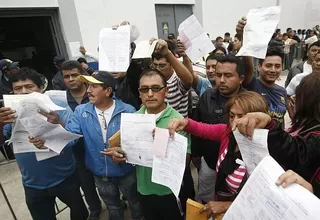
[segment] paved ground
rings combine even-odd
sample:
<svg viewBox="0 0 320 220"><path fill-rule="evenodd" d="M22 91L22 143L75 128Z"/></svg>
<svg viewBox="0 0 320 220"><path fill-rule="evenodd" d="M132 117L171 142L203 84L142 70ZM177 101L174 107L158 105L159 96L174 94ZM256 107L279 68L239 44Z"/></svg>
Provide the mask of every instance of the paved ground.
<svg viewBox="0 0 320 220"><path fill-rule="evenodd" d="M17 165L14 161L13 163L5 164L0 165L0 181L17 217L18 220L32 220L30 215L25 204L25 201L23 189L21 181L21 175ZM0 191L0 220L12 220L14 219L11 214L9 209L5 201L3 194ZM57 220L69 220L69 209L68 208L57 215ZM281 80L277 81L277 84L283 86L286 78L287 72L285 72L280 76ZM108 214L104 205L103 211L100 216L100 220L106 220ZM195 168L193 166L192 172L194 179L197 180L197 173ZM57 201L59 209L63 209L65 206L62 202ZM288 126L291 122L286 114L286 125ZM5 162L4 158L0 154L0 163ZM126 211L126 219L130 219L128 211ZM197 188L197 181L195 181L196 185L195 188Z"/></svg>

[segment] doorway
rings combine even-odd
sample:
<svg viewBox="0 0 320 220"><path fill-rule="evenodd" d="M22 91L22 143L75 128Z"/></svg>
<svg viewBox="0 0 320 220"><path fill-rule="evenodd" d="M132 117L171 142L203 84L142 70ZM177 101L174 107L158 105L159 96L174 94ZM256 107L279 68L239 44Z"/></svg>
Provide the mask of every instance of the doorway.
<svg viewBox="0 0 320 220"><path fill-rule="evenodd" d="M159 4L155 5L157 23L158 37L160 39L167 39L169 33L174 33L177 38L178 32L177 30L180 24L180 23L193 14L192 7L192 5L162 5Z"/></svg>

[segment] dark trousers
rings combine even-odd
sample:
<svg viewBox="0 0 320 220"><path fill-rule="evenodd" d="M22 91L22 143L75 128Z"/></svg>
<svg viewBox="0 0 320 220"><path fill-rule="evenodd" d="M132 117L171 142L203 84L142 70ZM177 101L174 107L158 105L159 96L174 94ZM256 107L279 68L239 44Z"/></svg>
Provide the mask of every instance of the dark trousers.
<svg viewBox="0 0 320 220"><path fill-rule="evenodd" d="M179 207L176 198L173 193L171 194L163 196L153 195L141 195L140 193L142 209L145 219L146 220L183 220L183 218L181 215Z"/></svg>
<svg viewBox="0 0 320 220"><path fill-rule="evenodd" d="M85 165L85 159L84 148L83 151L78 151L76 152L74 151L75 158L77 163L77 169L80 181L81 188L84 193L85 199L89 207L90 212L92 217L93 216L99 216L100 213L102 208L100 199L96 190L96 187L94 177L91 171L88 170Z"/></svg>
<svg viewBox="0 0 320 220"><path fill-rule="evenodd" d="M57 197L70 208L70 220L86 220L88 216L88 211L85 205L80 192L80 187L78 178L76 173L75 173L56 186L48 189L42 190L35 189L24 186L25 192L26 202L29 210L33 219L34 220L56 220L56 216L54 203L56 198Z"/></svg>
<svg viewBox="0 0 320 220"><path fill-rule="evenodd" d="M193 179L191 173L190 165L188 166L187 166L185 170L184 175L180 192L179 196L179 200L180 199L183 212L186 213L186 202L188 199L189 198L193 200L194 200L195 194Z"/></svg>

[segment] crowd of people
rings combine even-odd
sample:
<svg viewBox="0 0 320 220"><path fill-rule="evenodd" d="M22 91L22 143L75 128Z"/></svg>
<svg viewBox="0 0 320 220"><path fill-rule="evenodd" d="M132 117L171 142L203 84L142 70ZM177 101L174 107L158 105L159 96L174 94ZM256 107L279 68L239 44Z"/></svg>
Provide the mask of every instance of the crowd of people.
<svg viewBox="0 0 320 220"><path fill-rule="evenodd" d="M228 33L214 41L215 50L203 58L206 76L202 76L196 63L192 63L186 54L183 42L177 40L174 34L169 34L167 40L158 40L151 59L132 59L126 72L111 73L104 71L95 70L87 65L91 61L98 61L98 57L88 54L84 47L79 48L83 56L76 60L67 60L61 56L54 57L53 61L58 71L52 80L52 89L66 91L68 105L64 111L39 112L51 123L60 124L69 132L84 135L81 139L69 143L60 155L38 162L34 153L20 153L14 155L11 146L6 146L7 151L3 153L10 159L15 158L21 171L27 206L34 220L56 219L54 203L57 197L70 208L70 218L74 220L99 219L101 208L101 199L106 204L110 220L123 220L127 201L132 219L137 220L176 220L183 219L186 212L186 202L188 198L195 199L204 204L209 217L219 215L226 212L248 179L248 175L245 165L237 163L242 157L232 131L237 128L241 133L251 138L255 128L268 128L268 148L271 156L288 171L277 180L278 185L284 187L294 183L300 184L320 198L320 163L320 97L315 95L320 87L320 57L319 24L312 30L295 32L290 27L283 35L278 28L271 39L265 58L260 60L250 57L241 57L235 56L242 46L243 32L246 22L246 17L238 21L234 38ZM126 163L126 153L119 147L109 148L108 139L120 130L121 113L156 114L156 127L167 128L172 136L177 132L185 136L188 140L185 171L179 197L177 199L169 188L151 181L152 168ZM0 84L1 94L28 94L34 92L43 93L48 84L46 78L35 70L27 67L19 68L18 63L4 58L0 63L1 77ZM2 106L0 110L1 144L10 137L16 117L16 110ZM302 62L292 67L298 44L305 45L306 57ZM198 186L196 199L190 165L192 161L198 172ZM275 84L284 69L289 69L285 88ZM29 140L36 148L43 148L46 142L38 138L29 136ZM291 128L285 129L285 115L287 111L291 119ZM80 192L80 185L89 208L88 212ZM132 56L135 46L134 42L130 42Z"/></svg>

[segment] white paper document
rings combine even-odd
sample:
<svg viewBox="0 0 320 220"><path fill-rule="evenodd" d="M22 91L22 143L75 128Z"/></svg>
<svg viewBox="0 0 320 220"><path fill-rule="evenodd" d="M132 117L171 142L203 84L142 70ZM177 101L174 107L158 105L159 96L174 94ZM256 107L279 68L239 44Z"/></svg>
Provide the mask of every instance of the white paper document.
<svg viewBox="0 0 320 220"><path fill-rule="evenodd" d="M294 184L285 189L280 186L277 186L275 183L279 176L285 172L281 167L271 156L266 156L252 174L235 200L232 204L223 218L223 220L271 220L275 219L280 220L315 220L319 219L320 213L320 200L306 189L297 184Z"/></svg>
<svg viewBox="0 0 320 220"><path fill-rule="evenodd" d="M55 152L50 150L49 152L39 152L41 153L37 152L35 153L37 161L40 161L48 159L59 155L59 154Z"/></svg>
<svg viewBox="0 0 320 220"><path fill-rule="evenodd" d="M82 55L80 51L80 47L81 45L79 41L75 41L77 42L69 42L69 46L71 54L71 55L73 58L82 57Z"/></svg>
<svg viewBox="0 0 320 220"><path fill-rule="evenodd" d="M66 91L58 90L48 90L50 91L46 91L44 94L48 96L51 100L56 101L58 101L64 104L66 105L64 106L68 106L67 98L67 94Z"/></svg>
<svg viewBox="0 0 320 220"><path fill-rule="evenodd" d="M130 63L129 59L130 55L130 26L128 25L118 27L116 30L109 28L104 28L100 31L99 40L99 70L102 70L112 72L126 72L128 68Z"/></svg>
<svg viewBox="0 0 320 220"><path fill-rule="evenodd" d="M280 18L281 6L275 6L273 7L253 9L250 10L247 16L247 23L244 29L243 38L243 45L240 50L237 54L237 56L250 56L258 58L263 59L265 58L269 42L279 22Z"/></svg>
<svg viewBox="0 0 320 220"><path fill-rule="evenodd" d="M46 147L55 152L59 154L60 154L64 147L70 142L83 136L71 133L65 130L61 125L48 123L45 118L42 115L38 114L32 116L21 119L20 120L20 121L31 136L36 137L40 139L45 141L45 147Z"/></svg>
<svg viewBox="0 0 320 220"><path fill-rule="evenodd" d="M137 43L136 48L133 55L132 59L150 58L151 58L152 54L154 51L156 44L159 41L157 40L156 40L151 44L151 46L149 41L139 41L141 42Z"/></svg>
<svg viewBox="0 0 320 220"><path fill-rule="evenodd" d="M214 50L214 46L201 25L197 19L194 15L192 15L180 24L178 29L179 35L179 39L183 42L186 49L186 53L191 60L195 63L197 61L202 57L206 55Z"/></svg>
<svg viewBox="0 0 320 220"><path fill-rule="evenodd" d="M251 174L256 167L263 159L265 157L269 155L267 139L268 139L268 134L269 130L265 129L256 129L255 128L253 136L251 141L237 130L236 129L233 133L237 142L240 151L248 173Z"/></svg>
<svg viewBox="0 0 320 220"><path fill-rule="evenodd" d="M120 134L121 136L121 147L126 154L127 162L133 164L148 167L152 167L153 155L152 149L153 143L153 139L152 132L156 125L156 116L153 114L138 114L122 113L121 116Z"/></svg>
<svg viewBox="0 0 320 220"><path fill-rule="evenodd" d="M171 189L175 196L178 198L183 178L185 169L187 149L187 138L181 135L176 133L174 138L170 138L168 143L166 156L165 158L154 155L153 157L152 178L152 182L166 186Z"/></svg>

